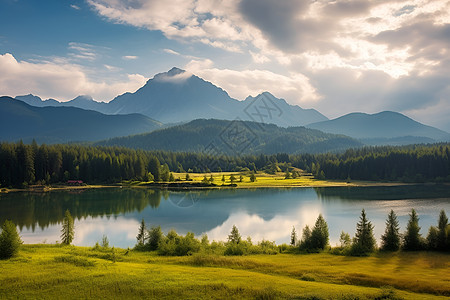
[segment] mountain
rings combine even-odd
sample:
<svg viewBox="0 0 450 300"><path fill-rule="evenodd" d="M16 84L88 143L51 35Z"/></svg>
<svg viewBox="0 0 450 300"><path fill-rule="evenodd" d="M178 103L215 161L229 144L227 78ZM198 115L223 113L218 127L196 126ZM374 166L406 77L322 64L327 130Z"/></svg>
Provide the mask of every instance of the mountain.
<svg viewBox="0 0 450 300"><path fill-rule="evenodd" d="M289 105L285 100L276 98L267 91L255 97L248 97L243 101L239 101L230 97L226 91L199 77L177 68L172 68L170 71L156 75L134 93L126 93L116 97L108 103L97 102L88 96L80 96L68 102L59 102L52 100L43 101L38 97L30 95L16 97L16 99L24 101L31 105L40 106L70 106L99 111L106 114L120 114L139 113L160 121L164 123L179 123L201 118L210 118L232 120L237 119L274 124L285 127L292 126L300 126L315 122L327 120L327 118L314 109L303 109L298 106Z"/></svg>
<svg viewBox="0 0 450 300"><path fill-rule="evenodd" d="M15 99L22 101L32 106L40 107L51 106L59 106L60 104L60 102L56 100L52 99L45 100L45 101L40 98L40 97L32 95L33 94L27 94L29 95L17 96L16 95Z"/></svg>
<svg viewBox="0 0 450 300"><path fill-rule="evenodd" d="M61 107L75 107L87 110L93 110L101 112L106 110L106 102L101 102L95 101L92 97L85 95L79 96L69 101L64 102L60 102L56 100L52 99L43 100L39 97L31 94L27 94L29 95L17 96L16 95L15 99L22 101L30 105L38 107L45 107L50 106Z"/></svg>
<svg viewBox="0 0 450 300"><path fill-rule="evenodd" d="M162 124L145 116L137 114L110 116L102 114L98 112L71 107L35 107L9 97L0 97L0 140L5 141L16 141L21 139L25 142L29 142L33 139L41 143L61 143L71 141L93 141L111 138L111 137L124 136L146 132L160 128Z"/></svg>
<svg viewBox="0 0 450 300"><path fill-rule="evenodd" d="M402 114L389 111L386 111L375 114L355 113L348 114L335 119L311 124L307 125L308 128L317 129L325 132L337 134L343 134L355 138L360 139L368 144L398 144L427 143L441 141L450 141L450 134L446 132L433 127L422 124Z"/></svg>
<svg viewBox="0 0 450 300"><path fill-rule="evenodd" d="M244 120L249 120L266 123L274 123L279 126L285 127L294 126L301 126L315 122L329 120L327 118L315 109L304 109L298 106L289 105L284 99L277 98L268 92L264 92L255 97L248 96L242 103L247 117L243 117Z"/></svg>
<svg viewBox="0 0 450 300"><path fill-rule="evenodd" d="M95 101L92 97L86 95L82 95L75 98L69 101L65 102L60 102L59 106L70 107L75 107L87 110L94 110L100 112L104 111L107 105L107 103L103 102L99 102Z"/></svg>
<svg viewBox="0 0 450 300"><path fill-rule="evenodd" d="M359 147L363 144L352 138L341 135L329 134L303 127L293 127L285 128L270 124L266 124L247 121L233 121L210 119L198 119L185 124L134 136L115 138L97 143L98 145L113 146L123 146L147 150L193 151L216 155L229 154L254 154L263 153L267 154L278 153L315 153L333 151L339 151L353 147Z"/></svg>

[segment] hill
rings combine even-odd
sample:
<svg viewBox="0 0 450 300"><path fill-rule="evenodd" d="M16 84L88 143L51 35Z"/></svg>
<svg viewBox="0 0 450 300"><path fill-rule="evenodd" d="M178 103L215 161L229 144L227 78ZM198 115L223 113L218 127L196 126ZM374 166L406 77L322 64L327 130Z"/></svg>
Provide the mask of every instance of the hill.
<svg viewBox="0 0 450 300"><path fill-rule="evenodd" d="M272 124L267 124L238 120L232 121L209 119L198 119L185 124L155 131L150 133L126 137L116 138L101 142L97 145L118 146L123 146L148 150L162 150L203 152L216 155L226 154L261 153L269 154L276 153L303 153L308 152L315 153L344 150L353 147L359 147L363 144L347 136L324 133L320 131L301 127L282 128Z"/></svg>
<svg viewBox="0 0 450 300"><path fill-rule="evenodd" d="M342 134L359 139L368 144L398 144L427 143L441 141L450 141L450 134L446 132L433 127L422 124L400 113L388 111L377 113L375 114L353 113L331 120L319 122L307 125L307 127L323 131L329 133Z"/></svg>
<svg viewBox="0 0 450 300"><path fill-rule="evenodd" d="M102 114L98 112L71 107L35 107L9 97L0 97L0 140L5 141L15 141L21 139L25 142L29 142L34 139L39 142L44 143L60 143L72 141L93 141L120 136L124 136L146 132L160 128L162 124L145 116L137 114L110 116Z"/></svg>

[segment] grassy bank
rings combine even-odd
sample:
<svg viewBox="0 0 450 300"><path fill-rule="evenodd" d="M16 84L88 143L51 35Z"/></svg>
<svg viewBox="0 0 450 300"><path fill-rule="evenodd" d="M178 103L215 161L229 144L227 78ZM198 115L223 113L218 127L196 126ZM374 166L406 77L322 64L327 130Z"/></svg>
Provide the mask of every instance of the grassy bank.
<svg viewBox="0 0 450 300"><path fill-rule="evenodd" d="M259 173L255 174L256 179L254 182L250 181L250 175L237 172L221 172L219 173L189 173L190 181L185 181L186 173L173 173L177 183L182 183L186 185L183 189L215 188L230 188L230 184L234 184L233 188L262 188L301 187L329 187L352 186L390 186L405 185L405 183L397 182L361 181L356 181L322 180L316 179L310 174L303 174L297 178L285 179L284 173L280 172L275 174ZM12 189L4 188L0 189L0 193L28 191L35 192L46 192L60 190L76 190L124 186L131 187L145 187L151 185L155 189L158 185L155 186L153 182L146 182L130 180L112 184L96 185L91 185L87 184L78 186L59 184L44 186L38 186L21 189L16 188ZM214 185L204 187L199 187L194 185L201 183L206 175L209 180L212 175ZM237 179L232 182L229 180L232 175ZM225 181L222 181L223 176L225 176ZM165 188L168 187L163 184L161 185ZM242 175L242 181L239 179Z"/></svg>
<svg viewBox="0 0 450 300"><path fill-rule="evenodd" d="M233 298L266 299L290 298L303 299L440 299L450 295L450 255L424 252L384 254L365 258L337 256L326 253L301 255L295 254L260 255L237 257L214 256L198 254L188 257L161 257L151 253L120 249L96 249L70 246L64 247L57 245L23 245L18 256L10 260L0 261L0 299L35 298L164 298L168 299L181 298L203 298L214 299Z"/></svg>

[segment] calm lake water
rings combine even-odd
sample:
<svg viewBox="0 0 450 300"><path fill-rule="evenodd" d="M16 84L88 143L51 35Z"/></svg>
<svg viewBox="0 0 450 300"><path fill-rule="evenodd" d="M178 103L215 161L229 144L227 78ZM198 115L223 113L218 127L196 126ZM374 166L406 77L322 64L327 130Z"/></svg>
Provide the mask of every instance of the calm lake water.
<svg viewBox="0 0 450 300"><path fill-rule="evenodd" d="M369 219L375 226L375 236L379 242L385 227L384 223L389 210L393 209L398 215L402 232L405 231L408 215L412 208L416 209L420 218L421 233L426 236L429 227L437 224L439 212L443 209L450 215L450 186L433 185L426 186L374 187L254 189L255 190L239 189L182 192L145 189L128 189L110 188L70 192L66 191L43 193L18 193L0 194L0 223L9 218L18 225L25 243L54 243L60 239L61 223L65 210L69 209L75 220L75 245L92 246L106 234L113 247L134 247L140 221L144 219L148 227L160 225L165 233L172 228L182 234L192 231L198 238L205 232L211 240L225 240L233 225L237 225L243 237L251 236L254 242L265 239L288 244L293 225L299 235L306 224L312 226L320 212L328 222L331 244L336 245L342 230L353 236L362 208L365 208Z"/></svg>

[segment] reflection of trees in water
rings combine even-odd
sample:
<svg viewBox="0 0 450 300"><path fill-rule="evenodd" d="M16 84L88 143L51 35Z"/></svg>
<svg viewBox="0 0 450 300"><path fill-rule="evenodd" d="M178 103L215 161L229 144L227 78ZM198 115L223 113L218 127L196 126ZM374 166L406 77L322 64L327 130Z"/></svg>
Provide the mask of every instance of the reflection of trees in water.
<svg viewBox="0 0 450 300"><path fill-rule="evenodd" d="M319 199L324 200L340 199L345 200L390 200L413 199L440 198L450 198L450 186L446 185L403 185L401 186L392 186L354 187L318 187L314 189Z"/></svg>
<svg viewBox="0 0 450 300"><path fill-rule="evenodd" d="M43 229L47 227L61 222L64 216L64 212L68 209L75 219L79 219L91 217L116 216L123 213L127 213L135 211L139 212L149 206L155 209L159 207L162 195L166 200L169 192L149 189L94 189L92 190L86 190L81 193L56 192L38 193L12 193L0 196L0 223L3 223L5 219L11 220L22 229L23 227L30 228L34 231L37 226Z"/></svg>

